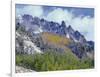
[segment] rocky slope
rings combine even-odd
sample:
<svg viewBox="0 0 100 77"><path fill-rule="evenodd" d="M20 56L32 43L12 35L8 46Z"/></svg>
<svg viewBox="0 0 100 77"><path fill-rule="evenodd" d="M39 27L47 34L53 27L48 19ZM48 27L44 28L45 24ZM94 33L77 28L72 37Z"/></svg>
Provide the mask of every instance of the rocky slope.
<svg viewBox="0 0 100 77"><path fill-rule="evenodd" d="M16 73L23 73L28 72L26 73L31 72L36 72L36 71L29 69L19 66L16 66L15 69L16 69Z"/></svg>

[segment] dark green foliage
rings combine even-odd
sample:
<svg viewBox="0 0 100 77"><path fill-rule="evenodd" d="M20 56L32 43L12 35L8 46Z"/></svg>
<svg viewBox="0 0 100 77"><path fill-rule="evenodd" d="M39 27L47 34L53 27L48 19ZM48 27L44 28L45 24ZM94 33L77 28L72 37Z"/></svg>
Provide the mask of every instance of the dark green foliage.
<svg viewBox="0 0 100 77"><path fill-rule="evenodd" d="M17 53L16 58L16 65L20 65L34 70L39 71L48 71L63 70L67 70L76 69L80 69L93 68L94 64L93 60L89 59L90 58L86 59L81 59L81 60L79 59L71 53L69 52L68 52L64 54L56 52L50 51L46 51L48 52L45 52L42 54L26 55L18 55Z"/></svg>
<svg viewBox="0 0 100 77"><path fill-rule="evenodd" d="M84 58L86 59L82 59L80 62L81 66L79 66L79 68L84 69L85 68L86 69L90 68L94 68L94 60L89 58Z"/></svg>

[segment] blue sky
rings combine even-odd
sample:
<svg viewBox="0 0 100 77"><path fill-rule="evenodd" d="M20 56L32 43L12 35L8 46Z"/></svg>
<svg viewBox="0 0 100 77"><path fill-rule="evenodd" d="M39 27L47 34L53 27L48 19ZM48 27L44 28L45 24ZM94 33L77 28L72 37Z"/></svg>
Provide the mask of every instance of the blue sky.
<svg viewBox="0 0 100 77"><path fill-rule="evenodd" d="M51 6L39 6L41 5L37 6L29 5L25 4L27 5L23 4L16 4L16 16L19 16L25 14L29 14L33 16L33 17L36 16L42 18L43 18L49 21L53 21L57 22L61 24L62 19L63 20L66 22L66 26L70 25L76 30L77 30L83 34L87 40L94 40L94 8L82 8L76 7L78 8L74 7L67 7Z"/></svg>

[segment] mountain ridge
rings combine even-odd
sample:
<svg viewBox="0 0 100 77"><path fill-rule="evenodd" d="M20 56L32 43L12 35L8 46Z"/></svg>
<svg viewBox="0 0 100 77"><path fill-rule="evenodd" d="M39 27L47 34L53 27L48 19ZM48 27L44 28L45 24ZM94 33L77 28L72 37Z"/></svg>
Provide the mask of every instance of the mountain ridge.
<svg viewBox="0 0 100 77"><path fill-rule="evenodd" d="M43 19L41 19L37 17L33 17L30 15L24 14L26 15L21 16L23 17L19 19L17 17L16 22L16 30L18 33L22 33L22 35L27 35L31 40L26 39L32 43L36 43L34 44L42 50L42 52L49 50L48 49L52 50L53 49L54 51L61 52L66 51L63 49L67 49L66 48L71 50L73 54L75 54L78 58L82 58L87 56L93 54L94 50L94 42L92 41L87 41L83 35L78 31L77 30L75 31L71 26L70 24L67 28L65 23L63 20L61 24L60 24L56 22L50 21L48 21L42 18ZM70 39L71 42L67 44L67 41L68 43ZM29 45L28 48L29 49L30 49ZM27 52L26 49L25 51ZM25 40L24 38L23 40ZM19 42L18 40L17 42ZM31 48L33 48L32 46Z"/></svg>
<svg viewBox="0 0 100 77"><path fill-rule="evenodd" d="M74 30L71 26L71 25L68 26L68 28L63 20L61 24L60 24L56 22L50 21L48 21L42 18L41 19L37 17L33 17L30 15L26 14L22 16L21 20L20 20L17 22L22 21L24 22L20 23L21 24L25 26L27 30L32 29L34 29L38 31L37 33L42 32L52 32L57 34L67 36L65 37L70 36L68 37L74 41L79 42L83 42L81 43L86 42L86 40L84 36L79 32Z"/></svg>

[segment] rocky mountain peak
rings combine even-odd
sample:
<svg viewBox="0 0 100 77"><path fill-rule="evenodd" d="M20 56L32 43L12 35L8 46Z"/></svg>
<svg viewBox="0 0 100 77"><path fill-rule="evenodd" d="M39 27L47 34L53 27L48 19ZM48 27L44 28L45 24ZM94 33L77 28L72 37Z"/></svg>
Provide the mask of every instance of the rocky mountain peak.
<svg viewBox="0 0 100 77"><path fill-rule="evenodd" d="M22 17L23 20L30 21L31 20L32 22L33 18L31 15L26 14L25 13Z"/></svg>
<svg viewBox="0 0 100 77"><path fill-rule="evenodd" d="M72 39L73 40L78 42L82 42L82 43L86 40L84 36L78 31L75 31L70 24L67 28L66 25L65 21L62 21L61 24L57 23L58 22L48 21L46 20L42 18L43 19L41 19L37 17L33 17L30 15L26 14L22 16L22 19L23 23L20 23L25 26L26 26L27 30L34 29L32 33L34 33L34 30L36 33L36 30L40 30L41 29L40 33L41 31L44 32L50 32L55 33L59 35L68 36L68 38Z"/></svg>

